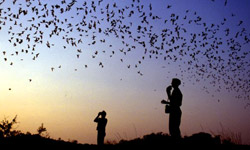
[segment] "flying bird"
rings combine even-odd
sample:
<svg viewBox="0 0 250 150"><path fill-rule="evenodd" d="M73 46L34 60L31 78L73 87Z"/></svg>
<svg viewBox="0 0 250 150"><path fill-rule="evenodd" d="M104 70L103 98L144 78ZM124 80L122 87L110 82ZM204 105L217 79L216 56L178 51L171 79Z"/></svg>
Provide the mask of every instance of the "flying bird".
<svg viewBox="0 0 250 150"><path fill-rule="evenodd" d="M1 32L5 32L1 27L6 27L6 41L12 45L14 50L12 52L2 51L4 61L11 65L15 63L12 58L16 57L20 60L24 60L24 55L31 55L32 60L37 61L42 53L37 47L43 46L45 50L52 50L58 46L62 49L62 54L66 49L72 52L73 59L81 61L79 58L86 54L87 50L81 50L82 47L89 49L91 54L89 57L95 59L97 65L103 68L103 59L120 58L120 62L123 63L130 59L130 54L141 53L135 62L129 62L129 65L125 65L128 69L133 70L132 66L138 69L137 74L142 77L143 68L142 65L149 59L156 61L165 61L166 65L172 65L178 62L188 65L188 67L179 66L174 69L181 74L188 74L187 77L190 81L198 82L211 80L210 84L219 92L221 89L220 85L224 84L227 91L249 93L250 87L244 76L249 76L249 71L247 71L248 64L249 53L245 48L250 43L249 32L243 25L244 20L237 20L237 15L233 12L219 22L209 21L197 11L192 8L178 12L173 11L174 5L162 5L171 13L156 13L155 2L150 2L147 6L141 1L132 0L127 6L121 3L107 1L105 3L101 0L97 2L79 1L74 0L70 1L63 0L50 3L29 1L21 2L15 0L7 7L1 7L0 12L1 16L0 27ZM228 1L225 0L223 7L228 5ZM88 64L83 64L84 68L88 68ZM50 67L52 73L56 68ZM232 26L228 24L235 20ZM101 47L101 50L96 50L96 47ZM61 42L54 43L55 39ZM1 5L7 2L3 1L0 4ZM164 25L159 27L158 23ZM203 88L206 92L209 89ZM247 99L248 94L244 94Z"/></svg>

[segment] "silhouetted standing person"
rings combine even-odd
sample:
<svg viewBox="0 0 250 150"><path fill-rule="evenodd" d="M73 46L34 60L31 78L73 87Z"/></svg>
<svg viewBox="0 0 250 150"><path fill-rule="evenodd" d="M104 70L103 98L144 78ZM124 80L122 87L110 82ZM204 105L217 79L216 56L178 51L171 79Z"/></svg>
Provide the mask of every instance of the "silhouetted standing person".
<svg viewBox="0 0 250 150"><path fill-rule="evenodd" d="M104 111L100 112L99 112L97 116L94 120L95 123L96 121L97 125L97 132L98 130L97 139L97 144L99 145L103 145L104 143L104 139L106 135L105 129L107 124L107 119L105 118L106 116L106 112Z"/></svg>
<svg viewBox="0 0 250 150"><path fill-rule="evenodd" d="M182 82L178 79L173 77L171 85L166 88L166 93L167 91L168 99L171 101L169 102L168 102L164 100L161 101L162 104L169 104L170 106L169 124L169 130L171 137L175 138L173 139L177 139L181 138L180 126L181 122L181 118L182 112L180 108L180 107L182 104L182 98L183 96L179 88L179 86L181 83ZM172 89L172 93L171 91Z"/></svg>

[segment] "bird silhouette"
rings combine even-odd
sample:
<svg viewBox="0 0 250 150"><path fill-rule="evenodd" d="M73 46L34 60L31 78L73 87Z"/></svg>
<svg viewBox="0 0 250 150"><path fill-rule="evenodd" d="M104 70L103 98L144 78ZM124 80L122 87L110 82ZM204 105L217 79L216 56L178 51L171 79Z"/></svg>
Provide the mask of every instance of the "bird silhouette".
<svg viewBox="0 0 250 150"><path fill-rule="evenodd" d="M141 70L136 73L141 76L143 71L141 67L147 59L158 61L165 61L169 66L179 61L190 66L185 68L181 67L175 68L184 73L188 73L188 79L199 82L207 80L211 80L210 84L215 87L220 91L222 87L218 85L224 84L227 91L242 91L247 99L250 88L248 81L244 77L249 76L250 72L245 68L249 68L249 52L244 48L250 43L249 32L244 26L245 20L237 20L237 16L234 12L223 18L219 22L207 21L206 16L199 15L199 11L193 10L192 8L178 12L174 12L174 4L166 4L163 7L172 12L159 14L154 11L158 9L153 1L147 4L137 0L131 0L127 4L110 1L99 0L97 1L79 1L73 0L69 1L63 0L48 3L41 1L28 1L22 2L14 0L6 7L1 7L0 12L0 31L3 32L2 27L6 28L7 42L11 44L15 50L11 52L2 51L4 61L13 65L14 63L10 57L16 57L20 58L24 55L31 55L32 59L37 61L42 51L38 51L37 46L43 46L47 49L54 49L55 46L54 39L62 40L59 46L64 49L72 49L76 60L80 61L85 51L80 48L88 46L93 51L89 57L97 60L97 65L103 68L103 61L97 59L101 55L114 58L118 54L121 63L126 62L131 53L136 53L141 50L141 55L135 63L124 66L132 70L131 66ZM225 0L222 7L230 5L227 0ZM103 48L102 50L94 50L95 46L99 46ZM5 1L1 1L0 6L6 6ZM88 64L83 64L84 68L88 68ZM114 37L118 42L114 44L113 39ZM56 68L50 67L52 73ZM235 21L234 25L228 25Z"/></svg>

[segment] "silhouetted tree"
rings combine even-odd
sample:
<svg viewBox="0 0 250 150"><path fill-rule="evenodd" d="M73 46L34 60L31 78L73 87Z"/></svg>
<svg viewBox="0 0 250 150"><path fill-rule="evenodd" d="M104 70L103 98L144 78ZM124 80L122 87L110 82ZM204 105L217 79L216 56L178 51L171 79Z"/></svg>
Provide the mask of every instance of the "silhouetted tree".
<svg viewBox="0 0 250 150"><path fill-rule="evenodd" d="M17 120L17 115L11 120L13 121L10 121L5 118L5 119L1 121L0 126L0 137L9 137L13 135L15 135L19 133L19 131L13 130L11 129L13 129L13 125L18 123Z"/></svg>
<svg viewBox="0 0 250 150"><path fill-rule="evenodd" d="M38 127L37 131L40 136L42 133L47 131L48 130L44 127L43 122L40 127Z"/></svg>

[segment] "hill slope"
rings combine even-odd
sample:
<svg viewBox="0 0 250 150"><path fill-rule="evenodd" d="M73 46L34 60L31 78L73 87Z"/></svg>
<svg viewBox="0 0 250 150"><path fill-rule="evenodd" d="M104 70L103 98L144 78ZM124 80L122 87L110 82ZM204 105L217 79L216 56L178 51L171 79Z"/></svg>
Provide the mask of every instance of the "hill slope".
<svg viewBox="0 0 250 150"><path fill-rule="evenodd" d="M203 133L201 132L188 137L187 136L179 140L173 140L168 134L158 133L154 133L146 135L141 138L137 138L132 140L122 140L116 144L107 144L102 147L95 145L83 144L79 144L75 141L76 142L68 142L61 140L57 140L43 137L38 134L21 134L14 136L3 138L0 139L0 147L17 148L15 147L22 148L30 148L34 149L41 148L52 149L50 148L63 149L80 149L84 150L107 149L125 149L170 149L168 150L177 149L190 149L188 148L197 149L234 149L250 150L250 145L236 145L229 141L221 141L219 136L214 137L207 133Z"/></svg>

